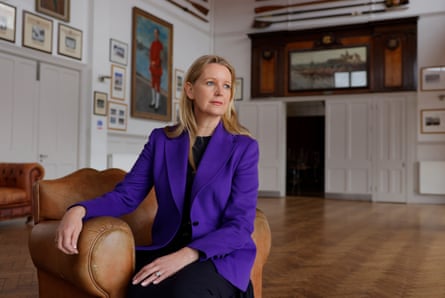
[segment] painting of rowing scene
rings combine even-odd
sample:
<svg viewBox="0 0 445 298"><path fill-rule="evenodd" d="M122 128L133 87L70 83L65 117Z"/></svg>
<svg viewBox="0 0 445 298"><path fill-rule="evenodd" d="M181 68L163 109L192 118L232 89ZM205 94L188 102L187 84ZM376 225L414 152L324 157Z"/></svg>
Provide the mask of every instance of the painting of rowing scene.
<svg viewBox="0 0 445 298"><path fill-rule="evenodd" d="M367 46L353 47L337 49L302 51L289 52L289 91L315 90L324 89L349 88L356 88L367 87Z"/></svg>

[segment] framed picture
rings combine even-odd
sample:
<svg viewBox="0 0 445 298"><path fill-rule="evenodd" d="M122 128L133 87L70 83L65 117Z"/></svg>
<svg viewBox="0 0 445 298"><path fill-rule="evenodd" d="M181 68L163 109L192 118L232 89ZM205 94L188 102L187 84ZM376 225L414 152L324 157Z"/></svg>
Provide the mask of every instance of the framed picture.
<svg viewBox="0 0 445 298"><path fill-rule="evenodd" d="M441 134L445 133L445 109L424 109L422 110L421 111L421 133L426 134Z"/></svg>
<svg viewBox="0 0 445 298"><path fill-rule="evenodd" d="M353 47L317 50L289 51L289 63L288 67L289 75L288 91L325 90L343 88L343 89L360 88L368 87L368 59L367 46L357 46Z"/></svg>
<svg viewBox="0 0 445 298"><path fill-rule="evenodd" d="M24 47L32 48L38 50L48 53L52 53L52 43L53 25L53 21L39 16L29 12L23 10L23 30L22 43Z"/></svg>
<svg viewBox="0 0 445 298"><path fill-rule="evenodd" d="M242 100L243 98L243 78L236 78L235 83L235 90L234 99L237 100Z"/></svg>
<svg viewBox="0 0 445 298"><path fill-rule="evenodd" d="M120 130L125 131L127 128L127 120L128 108L127 104L120 103L108 101L108 129L115 130Z"/></svg>
<svg viewBox="0 0 445 298"><path fill-rule="evenodd" d="M132 52L131 105L131 115L136 118L143 118L169 122L171 120L172 90L171 82L172 74L172 54L173 26L169 23L136 7L133 8L132 41Z"/></svg>
<svg viewBox="0 0 445 298"><path fill-rule="evenodd" d="M184 86L184 71L179 69L175 69L175 97L176 99L180 99Z"/></svg>
<svg viewBox="0 0 445 298"><path fill-rule="evenodd" d="M68 26L63 24L59 23L58 34L58 54L81 60L82 58L82 31Z"/></svg>
<svg viewBox="0 0 445 298"><path fill-rule="evenodd" d="M16 8L13 6L0 2L0 39L7 40L5 41L15 42L16 29Z"/></svg>
<svg viewBox="0 0 445 298"><path fill-rule="evenodd" d="M95 91L94 94L94 114L97 115L101 115L106 116L107 114L107 93Z"/></svg>
<svg viewBox="0 0 445 298"><path fill-rule="evenodd" d="M179 113L179 101L175 100L174 103L174 109L173 122L178 123L179 123L180 116Z"/></svg>
<svg viewBox="0 0 445 298"><path fill-rule="evenodd" d="M128 45L125 43L114 39L110 39L110 47L109 60L112 62L117 63L123 65L127 65L128 55Z"/></svg>
<svg viewBox="0 0 445 298"><path fill-rule="evenodd" d="M36 11L47 15L64 21L69 22L70 18L70 0L36 0Z"/></svg>
<svg viewBox="0 0 445 298"><path fill-rule="evenodd" d="M118 66L113 64L111 70L112 75L111 76L111 80L110 89L111 87L110 97L114 99L119 99L124 100L125 98L125 88L126 76L126 72L125 68Z"/></svg>
<svg viewBox="0 0 445 298"><path fill-rule="evenodd" d="M421 90L427 91L440 90L445 90L445 66L436 66L432 67L425 67L421 69Z"/></svg>

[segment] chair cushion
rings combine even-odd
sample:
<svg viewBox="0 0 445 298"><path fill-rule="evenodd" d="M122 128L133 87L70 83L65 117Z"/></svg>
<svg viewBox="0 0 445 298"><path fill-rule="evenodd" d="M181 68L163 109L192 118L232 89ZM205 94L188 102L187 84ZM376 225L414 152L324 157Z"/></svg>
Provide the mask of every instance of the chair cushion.
<svg viewBox="0 0 445 298"><path fill-rule="evenodd" d="M0 207L4 205L12 204L21 203L26 201L27 197L25 190L19 188L7 187L0 187Z"/></svg>

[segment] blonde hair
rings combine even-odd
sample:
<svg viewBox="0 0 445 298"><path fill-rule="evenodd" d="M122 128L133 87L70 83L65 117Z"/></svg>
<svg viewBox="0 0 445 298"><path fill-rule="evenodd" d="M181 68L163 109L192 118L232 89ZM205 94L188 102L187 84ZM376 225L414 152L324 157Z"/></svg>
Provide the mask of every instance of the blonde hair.
<svg viewBox="0 0 445 298"><path fill-rule="evenodd" d="M232 134L246 135L252 137L249 131L239 123L234 103L235 85L236 76L234 67L224 58L216 55L205 55L198 58L190 67L184 79L184 86L187 82L193 84L194 84L201 75L205 66L212 63L216 63L226 67L229 71L231 75L231 94L228 109L222 117L222 122L225 129ZM168 128L165 130L168 137L174 138L186 131L188 132L190 141L189 156L189 160L194 168L194 164L192 150L197 134L197 124L194 112L194 101L189 98L183 88L180 99L179 120L176 126Z"/></svg>

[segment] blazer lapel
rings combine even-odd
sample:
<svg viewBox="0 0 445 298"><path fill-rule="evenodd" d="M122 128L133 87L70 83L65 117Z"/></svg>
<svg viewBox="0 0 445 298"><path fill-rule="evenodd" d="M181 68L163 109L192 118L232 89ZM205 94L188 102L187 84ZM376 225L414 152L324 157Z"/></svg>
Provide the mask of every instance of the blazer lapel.
<svg viewBox="0 0 445 298"><path fill-rule="evenodd" d="M234 139L233 135L226 132L221 121L213 133L198 167L192 188L191 198L193 199L203 186L205 186L207 182L211 180L213 176L217 174L218 170L226 163L234 148Z"/></svg>
<svg viewBox="0 0 445 298"><path fill-rule="evenodd" d="M185 193L185 188L187 173L188 157L189 139L187 134L183 132L179 137L172 139L167 139L166 144L165 151L165 160L167 167L167 171L168 181L171 191L174 200L177 206L179 211L182 212L183 206L183 200Z"/></svg>

